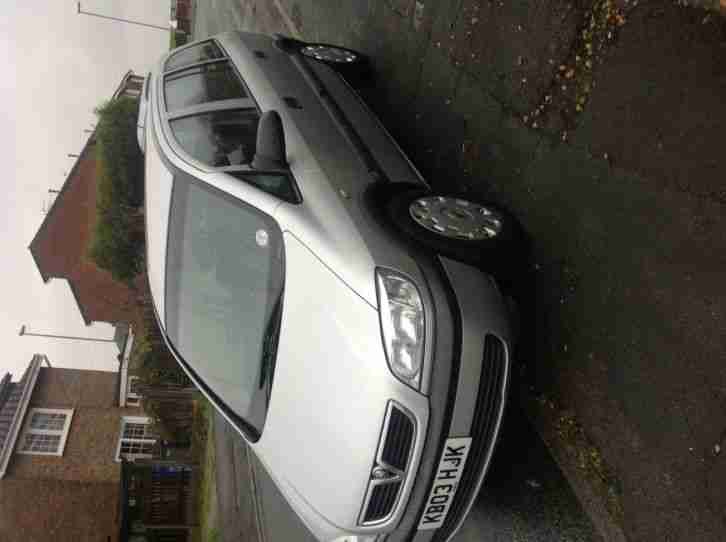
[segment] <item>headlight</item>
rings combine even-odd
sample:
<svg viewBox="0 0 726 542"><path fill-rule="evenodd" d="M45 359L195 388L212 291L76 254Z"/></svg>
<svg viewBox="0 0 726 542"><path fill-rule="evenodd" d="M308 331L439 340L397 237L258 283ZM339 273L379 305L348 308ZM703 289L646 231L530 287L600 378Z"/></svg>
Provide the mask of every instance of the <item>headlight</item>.
<svg viewBox="0 0 726 542"><path fill-rule="evenodd" d="M392 371L400 380L416 389L420 386L424 347L424 310L418 290L412 282L403 276L393 271L379 268L376 272L376 279L379 302L379 312L384 345L389 365Z"/></svg>

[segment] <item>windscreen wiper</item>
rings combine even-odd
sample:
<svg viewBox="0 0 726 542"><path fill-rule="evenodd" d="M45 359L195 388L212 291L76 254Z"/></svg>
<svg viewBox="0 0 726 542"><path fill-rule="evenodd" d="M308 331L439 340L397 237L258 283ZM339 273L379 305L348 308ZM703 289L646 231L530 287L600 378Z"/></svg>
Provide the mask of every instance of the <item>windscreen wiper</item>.
<svg viewBox="0 0 726 542"><path fill-rule="evenodd" d="M277 349L279 338L279 332L281 323L283 295L281 291L272 309L266 330L263 337L262 354L260 377L258 385L260 390L267 384L268 389L270 389L274 373Z"/></svg>

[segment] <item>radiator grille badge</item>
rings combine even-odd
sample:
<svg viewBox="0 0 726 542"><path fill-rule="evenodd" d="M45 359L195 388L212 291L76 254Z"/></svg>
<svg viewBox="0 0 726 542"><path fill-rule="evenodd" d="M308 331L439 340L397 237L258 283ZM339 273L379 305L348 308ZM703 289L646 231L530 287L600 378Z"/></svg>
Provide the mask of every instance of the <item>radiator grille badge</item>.
<svg viewBox="0 0 726 542"><path fill-rule="evenodd" d="M389 470L382 467L375 467L372 472L371 478L375 480L384 480L394 478L396 477L396 474Z"/></svg>

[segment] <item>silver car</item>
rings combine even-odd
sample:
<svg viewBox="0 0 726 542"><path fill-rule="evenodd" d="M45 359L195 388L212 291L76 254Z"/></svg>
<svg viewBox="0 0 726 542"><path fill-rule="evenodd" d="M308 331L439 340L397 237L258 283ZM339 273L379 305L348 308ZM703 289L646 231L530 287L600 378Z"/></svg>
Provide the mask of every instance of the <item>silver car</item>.
<svg viewBox="0 0 726 542"><path fill-rule="evenodd" d="M303 43L288 38L228 32L178 49L163 57L146 79L139 110L138 138L145 155L148 278L158 320L169 347L191 379L246 440L299 517L319 540L356 541L449 540L462 524L483 481L498 436L510 373L513 339L510 311L491 274L502 270L519 233L517 223L499 207L433 191L343 76L363 73L366 58L354 51L329 45Z"/></svg>

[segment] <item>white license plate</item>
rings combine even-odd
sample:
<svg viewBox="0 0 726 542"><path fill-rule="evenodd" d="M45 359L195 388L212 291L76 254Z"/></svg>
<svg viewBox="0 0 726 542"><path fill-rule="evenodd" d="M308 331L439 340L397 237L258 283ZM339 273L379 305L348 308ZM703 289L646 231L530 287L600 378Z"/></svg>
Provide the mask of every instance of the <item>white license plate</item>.
<svg viewBox="0 0 726 542"><path fill-rule="evenodd" d="M442 526L452 502L467 459L472 439L468 437L448 438L445 444L444 451L437 469L432 488L418 526L419 530L437 529Z"/></svg>

